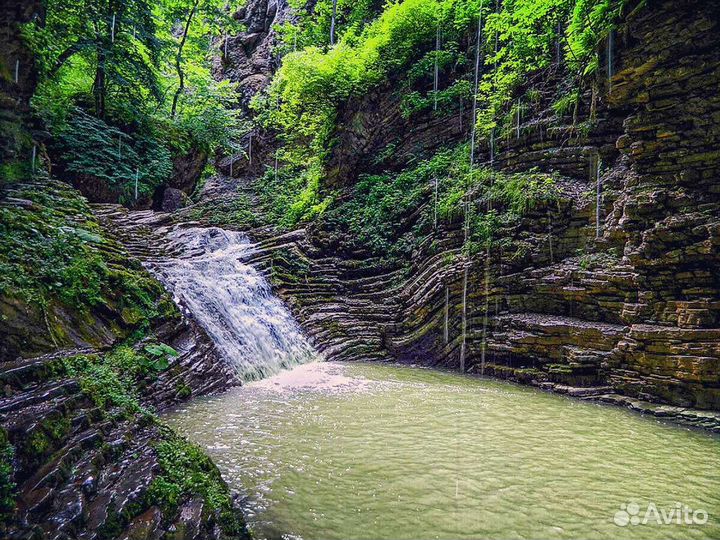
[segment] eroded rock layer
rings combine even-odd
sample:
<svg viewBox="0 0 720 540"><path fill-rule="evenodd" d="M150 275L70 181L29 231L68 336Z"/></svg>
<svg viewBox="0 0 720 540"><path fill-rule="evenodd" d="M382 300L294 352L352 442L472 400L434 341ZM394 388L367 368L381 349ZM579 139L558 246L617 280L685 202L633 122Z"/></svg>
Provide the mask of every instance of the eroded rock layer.
<svg viewBox="0 0 720 540"><path fill-rule="evenodd" d="M468 267L466 356L463 369L610 400L639 398L672 406L720 410L720 254L720 100L717 90L720 79L720 17L717 6L691 2L656 2L652 9L636 9L617 33L613 76L608 80L598 79L583 102L596 104L579 115L596 115L591 130L578 130L570 118L563 124L551 111L523 121L521 136L498 141L494 164L504 171L523 172L534 168L562 175L560 203L534 209L516 228L502 231L505 238L524 249L506 253L497 247L474 257L467 265L462 253L460 223L431 232L405 268L387 267L363 252L338 251L342 233L322 224L264 241L265 251L258 258L322 349L334 359L382 358L459 368L462 338L463 274ZM362 105L355 105L340 138L364 143L336 151L354 152L353 163L369 162L372 152L394 141L401 147L423 149L435 136L450 144L463 135L458 126L429 122L403 130L391 104L378 105L374 94ZM600 205L596 205L596 178L592 171L599 156L602 171ZM433 197L428 185L428 205Z"/></svg>
<svg viewBox="0 0 720 540"><path fill-rule="evenodd" d="M160 286L119 244L103 232L80 194L66 184L45 178L34 182L14 183L0 191L0 223L7 243L11 237L20 237L24 247L3 243L3 268L9 268L14 275L4 275L0 289L0 531L2 538L160 538L172 533L176 539L244 537L241 514L209 504L208 492L230 499L226 487L210 460L158 422L155 412L194 396L217 392L239 383L233 370L222 360L205 332L191 320L183 317ZM199 483L183 485L171 471L195 478ZM63 268L29 269L26 265L67 265ZM81 296L71 295L76 279L83 287ZM45 282L53 274L61 283ZM97 291L93 279L102 284Z"/></svg>

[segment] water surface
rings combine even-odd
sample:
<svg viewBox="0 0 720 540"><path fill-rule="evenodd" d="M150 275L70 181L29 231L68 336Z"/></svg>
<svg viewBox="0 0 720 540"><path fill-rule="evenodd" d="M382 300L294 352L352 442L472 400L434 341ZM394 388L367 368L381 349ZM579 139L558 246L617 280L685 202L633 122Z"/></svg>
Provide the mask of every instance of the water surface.
<svg viewBox="0 0 720 540"><path fill-rule="evenodd" d="M375 364L312 363L219 396L195 400L167 416L169 423L208 449L229 484L243 495L248 520L257 538L350 539L553 538L720 538L720 439L664 423L617 408L588 403L509 384L430 370ZM621 505L636 504L642 518L650 502L668 512L678 503L709 513L708 524L656 524L617 526L613 520Z"/></svg>

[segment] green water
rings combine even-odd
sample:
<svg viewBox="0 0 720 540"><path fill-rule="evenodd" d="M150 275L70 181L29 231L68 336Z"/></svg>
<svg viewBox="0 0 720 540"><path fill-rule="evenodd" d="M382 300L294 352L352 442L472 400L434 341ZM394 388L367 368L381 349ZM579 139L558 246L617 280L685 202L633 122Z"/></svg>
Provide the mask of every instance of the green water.
<svg viewBox="0 0 720 540"><path fill-rule="evenodd" d="M562 538L720 538L720 439L656 421L621 409L587 403L509 384L428 370L373 364L311 364L280 376L230 391L222 396L198 399L167 416L168 422L209 450L229 484L245 497L244 506L250 526L257 538L347 539ZM617 526L613 518L625 503L642 519L650 502L667 513L678 503L709 514L707 523L659 524L655 518L646 524Z"/></svg>

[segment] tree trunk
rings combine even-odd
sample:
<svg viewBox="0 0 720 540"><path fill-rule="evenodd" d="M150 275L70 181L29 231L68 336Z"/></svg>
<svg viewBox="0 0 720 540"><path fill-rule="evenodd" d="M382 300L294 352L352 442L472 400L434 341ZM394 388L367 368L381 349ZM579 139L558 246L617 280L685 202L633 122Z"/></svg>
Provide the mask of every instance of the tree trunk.
<svg viewBox="0 0 720 540"><path fill-rule="evenodd" d="M104 119L105 115L106 73L106 54L102 44L101 44L97 54L97 65L93 89L96 117Z"/></svg>
<svg viewBox="0 0 720 540"><path fill-rule="evenodd" d="M179 85L174 95L171 110L171 117L175 117L179 98L185 88L184 79L184 72L182 68L182 53L187 37L192 19L196 11L199 1L200 0L195 0L186 22L180 43L179 44L175 60L176 69L179 79Z"/></svg>
<svg viewBox="0 0 720 540"><path fill-rule="evenodd" d="M337 0L333 0L332 7L332 15L330 33L330 44L332 47L335 43L335 32L336 20L337 4Z"/></svg>

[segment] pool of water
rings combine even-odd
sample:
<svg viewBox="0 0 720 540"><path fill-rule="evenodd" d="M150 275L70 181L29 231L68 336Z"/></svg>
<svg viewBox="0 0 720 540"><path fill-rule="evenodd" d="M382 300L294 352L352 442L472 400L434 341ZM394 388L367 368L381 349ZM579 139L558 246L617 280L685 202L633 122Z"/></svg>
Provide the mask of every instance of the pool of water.
<svg viewBox="0 0 720 540"><path fill-rule="evenodd" d="M248 523L257 538L349 539L572 538L720 538L720 438L642 417L627 410L583 402L516 385L424 369L375 364L311 363L215 397L197 399L167 415L165 420L208 450L232 488L241 493Z"/></svg>

